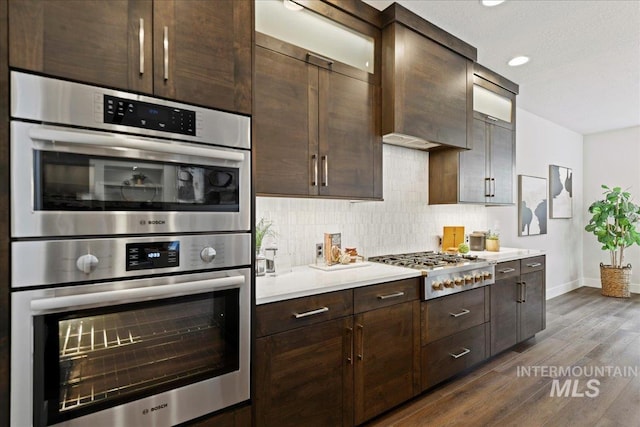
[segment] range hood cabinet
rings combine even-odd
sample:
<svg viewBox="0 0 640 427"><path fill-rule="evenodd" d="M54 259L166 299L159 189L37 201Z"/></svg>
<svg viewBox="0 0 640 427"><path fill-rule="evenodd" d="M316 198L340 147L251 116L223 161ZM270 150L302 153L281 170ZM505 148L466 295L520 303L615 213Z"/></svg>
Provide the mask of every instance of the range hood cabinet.
<svg viewBox="0 0 640 427"><path fill-rule="evenodd" d="M467 149L471 147L473 116L473 64L477 57L477 49L416 15L395 2L382 12L383 29L382 50L382 130L384 143L428 151L437 147Z"/></svg>

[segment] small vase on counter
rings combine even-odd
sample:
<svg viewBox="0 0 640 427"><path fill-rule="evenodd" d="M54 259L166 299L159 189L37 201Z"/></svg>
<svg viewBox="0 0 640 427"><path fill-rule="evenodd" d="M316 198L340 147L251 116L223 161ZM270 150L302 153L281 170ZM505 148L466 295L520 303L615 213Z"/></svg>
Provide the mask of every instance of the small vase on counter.
<svg viewBox="0 0 640 427"><path fill-rule="evenodd" d="M259 247L256 251L255 262L255 272L256 276L265 276L266 270L266 258L265 256L261 251Z"/></svg>
<svg viewBox="0 0 640 427"><path fill-rule="evenodd" d="M500 240L498 239L486 239L486 250L488 251L499 252L500 250Z"/></svg>

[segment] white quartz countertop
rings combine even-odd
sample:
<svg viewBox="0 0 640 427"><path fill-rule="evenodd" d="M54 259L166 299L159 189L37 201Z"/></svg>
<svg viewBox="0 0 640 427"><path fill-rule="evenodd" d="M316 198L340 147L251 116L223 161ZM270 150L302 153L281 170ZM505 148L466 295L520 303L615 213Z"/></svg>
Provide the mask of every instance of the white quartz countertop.
<svg viewBox="0 0 640 427"><path fill-rule="evenodd" d="M499 252L489 251L472 251L468 254L476 255L480 258L486 259L490 261L502 262L526 258L537 256L546 254L543 250L501 247Z"/></svg>
<svg viewBox="0 0 640 427"><path fill-rule="evenodd" d="M340 265L336 270L325 271L305 266L293 267L289 272L279 273L273 277L265 276L256 278L256 304L258 305L301 297L382 283L414 277L418 277L422 275L421 271L408 268L392 266L368 261L365 266L360 266L356 268L340 269ZM494 262L502 262L544 255L544 251L532 249L525 249L502 247L499 252L485 251L473 251L469 253Z"/></svg>
<svg viewBox="0 0 640 427"><path fill-rule="evenodd" d="M256 304L258 305L307 296L387 282L421 276L421 271L407 268L367 262L365 266L347 269L340 269L333 271L324 271L306 266L293 267L290 272L280 273L273 277L256 277Z"/></svg>

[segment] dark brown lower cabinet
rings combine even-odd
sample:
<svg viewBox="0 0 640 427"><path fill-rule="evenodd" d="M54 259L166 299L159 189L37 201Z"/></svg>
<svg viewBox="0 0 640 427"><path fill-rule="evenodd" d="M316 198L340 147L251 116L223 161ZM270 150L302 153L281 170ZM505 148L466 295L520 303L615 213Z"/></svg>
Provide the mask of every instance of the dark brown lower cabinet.
<svg viewBox="0 0 640 427"><path fill-rule="evenodd" d="M500 263L496 266L496 283L491 286L491 347L490 352L492 356L501 352L520 342L532 337L546 327L545 255L519 260Z"/></svg>
<svg viewBox="0 0 640 427"><path fill-rule="evenodd" d="M254 361L254 397L255 421L257 426L349 426L360 424L409 399L419 392L420 305L418 279L409 279L372 286L263 305L256 307L257 338ZM354 315L345 308L346 292L353 296ZM299 320L300 327L293 326Z"/></svg>
<svg viewBox="0 0 640 427"><path fill-rule="evenodd" d="M430 343L422 348L422 380L423 388L429 388L458 373L486 359L487 355L486 341L489 334L489 323L484 323Z"/></svg>
<svg viewBox="0 0 640 427"><path fill-rule="evenodd" d="M545 287L545 270L537 270L537 271L521 274L521 281L522 297L520 307L519 341L530 338L539 332L546 328L545 315L545 302L546 298Z"/></svg>
<svg viewBox="0 0 640 427"><path fill-rule="evenodd" d="M490 287L486 286L423 302L421 308L422 335L421 364L421 388L425 390L476 364L481 362L488 357L490 342Z"/></svg>
<svg viewBox="0 0 640 427"><path fill-rule="evenodd" d="M357 352L355 363L355 424L359 424L413 397L418 390L414 390L414 368L415 340L418 336L414 329L414 319L419 319L419 301L414 301L395 305L366 312L355 316L355 340Z"/></svg>
<svg viewBox="0 0 640 427"><path fill-rule="evenodd" d="M353 365L346 363L351 351L352 317L347 317L301 328L257 339L256 344L255 392L256 422L257 426L335 426L348 425L345 420L351 409L350 391L353 375Z"/></svg>

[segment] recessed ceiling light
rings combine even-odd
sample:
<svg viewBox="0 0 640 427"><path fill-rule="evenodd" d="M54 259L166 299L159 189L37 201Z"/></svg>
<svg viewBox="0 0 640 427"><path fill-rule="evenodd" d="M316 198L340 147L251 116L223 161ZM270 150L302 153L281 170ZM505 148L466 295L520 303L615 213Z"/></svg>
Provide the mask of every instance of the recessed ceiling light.
<svg viewBox="0 0 640 427"><path fill-rule="evenodd" d="M481 2L483 6L490 7L496 6L504 2L506 0L482 0Z"/></svg>
<svg viewBox="0 0 640 427"><path fill-rule="evenodd" d="M508 63L508 65L513 66L517 66L522 65L528 62L529 62L530 58L526 56L519 56L512 58Z"/></svg>
<svg viewBox="0 0 640 427"><path fill-rule="evenodd" d="M283 3L285 7L286 8L293 11L299 11L303 9L303 6L300 5L291 0L283 0Z"/></svg>

